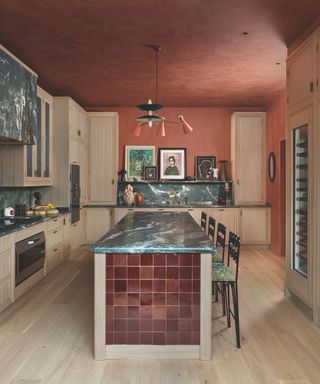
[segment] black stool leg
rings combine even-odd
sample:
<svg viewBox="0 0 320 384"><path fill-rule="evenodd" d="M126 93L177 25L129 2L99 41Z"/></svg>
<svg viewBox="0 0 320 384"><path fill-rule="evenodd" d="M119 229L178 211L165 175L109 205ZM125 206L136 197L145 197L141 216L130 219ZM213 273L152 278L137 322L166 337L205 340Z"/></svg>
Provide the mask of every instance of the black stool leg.
<svg viewBox="0 0 320 384"><path fill-rule="evenodd" d="M229 284L227 283L223 283L224 289L225 298L226 302L225 306L227 318L227 323L228 327L231 327L230 314L230 301Z"/></svg>
<svg viewBox="0 0 320 384"><path fill-rule="evenodd" d="M232 293L234 309L234 318L235 322L236 334L237 348L241 348L240 343L240 333L239 314L238 297L238 293L237 284L232 284Z"/></svg>

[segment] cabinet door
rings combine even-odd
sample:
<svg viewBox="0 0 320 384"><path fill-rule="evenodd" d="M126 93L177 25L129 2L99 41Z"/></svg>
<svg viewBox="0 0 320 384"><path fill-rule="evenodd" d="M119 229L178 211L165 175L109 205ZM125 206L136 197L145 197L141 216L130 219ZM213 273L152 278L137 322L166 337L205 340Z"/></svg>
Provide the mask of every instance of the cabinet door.
<svg viewBox="0 0 320 384"><path fill-rule="evenodd" d="M89 151L88 156L88 172L89 176L88 195L88 202L97 203L116 204L116 184L118 165L118 113L88 113L89 123L88 147Z"/></svg>
<svg viewBox="0 0 320 384"><path fill-rule="evenodd" d="M227 232L227 233L230 231L237 234L238 232L238 209L236 208L208 208L206 211L207 215L213 217L216 221L216 226L220 223L221 223L226 226Z"/></svg>
<svg viewBox="0 0 320 384"><path fill-rule="evenodd" d="M149 209L143 208L116 208L114 209L113 210L113 225L117 224L127 213L132 212L145 212L151 210L148 208Z"/></svg>
<svg viewBox="0 0 320 384"><path fill-rule="evenodd" d="M261 112L257 113L246 113L238 112L233 114L232 119L232 157L233 177L235 182L234 189L235 187L234 196L235 204L265 204L265 117L265 113Z"/></svg>
<svg viewBox="0 0 320 384"><path fill-rule="evenodd" d="M101 237L110 230L111 226L111 208L86 208L86 226L85 224L86 231L85 238L87 243L93 243L97 241Z"/></svg>
<svg viewBox="0 0 320 384"><path fill-rule="evenodd" d="M70 253L70 231L71 215L69 214L63 216L63 258L64 260L68 258Z"/></svg>
<svg viewBox="0 0 320 384"><path fill-rule="evenodd" d="M308 99L312 98L315 86L314 54L315 55L313 38L311 37L291 56L289 57L287 65L287 91L288 105L290 109L303 101L307 101Z"/></svg>
<svg viewBox="0 0 320 384"><path fill-rule="evenodd" d="M83 206L87 201L87 147L86 142L82 141L79 143L80 163L79 161L80 167L80 205Z"/></svg>
<svg viewBox="0 0 320 384"><path fill-rule="evenodd" d="M27 145L25 149L25 177L27 185L52 185L52 98L49 94L39 87L38 88L38 94L37 101L38 105L37 112L37 124L36 135L37 141L36 145Z"/></svg>
<svg viewBox="0 0 320 384"><path fill-rule="evenodd" d="M239 227L239 232L241 240L241 244L270 244L270 208L240 208Z"/></svg>
<svg viewBox="0 0 320 384"><path fill-rule="evenodd" d="M0 241L0 312L4 309L10 304L12 303L13 299L13 291L14 283L13 278L14 280L13 267L14 263L13 262L14 255L13 250L13 242L11 236L4 236Z"/></svg>

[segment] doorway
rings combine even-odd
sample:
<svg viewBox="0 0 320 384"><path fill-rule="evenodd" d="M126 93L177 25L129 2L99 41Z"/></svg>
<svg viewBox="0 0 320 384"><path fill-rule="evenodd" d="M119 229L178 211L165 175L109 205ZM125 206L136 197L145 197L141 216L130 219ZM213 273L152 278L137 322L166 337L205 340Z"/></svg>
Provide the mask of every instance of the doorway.
<svg viewBox="0 0 320 384"><path fill-rule="evenodd" d="M280 226L281 230L280 239L280 248L281 256L285 256L286 233L286 141L281 139L280 144Z"/></svg>

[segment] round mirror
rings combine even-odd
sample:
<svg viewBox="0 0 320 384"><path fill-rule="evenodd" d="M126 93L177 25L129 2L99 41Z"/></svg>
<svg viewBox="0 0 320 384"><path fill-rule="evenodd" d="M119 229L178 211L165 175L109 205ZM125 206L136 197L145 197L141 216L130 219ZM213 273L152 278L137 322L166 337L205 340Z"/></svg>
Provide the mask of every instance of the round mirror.
<svg viewBox="0 0 320 384"><path fill-rule="evenodd" d="M276 173L276 163L275 156L274 152L270 152L268 159L268 173L269 179L272 183L275 179Z"/></svg>

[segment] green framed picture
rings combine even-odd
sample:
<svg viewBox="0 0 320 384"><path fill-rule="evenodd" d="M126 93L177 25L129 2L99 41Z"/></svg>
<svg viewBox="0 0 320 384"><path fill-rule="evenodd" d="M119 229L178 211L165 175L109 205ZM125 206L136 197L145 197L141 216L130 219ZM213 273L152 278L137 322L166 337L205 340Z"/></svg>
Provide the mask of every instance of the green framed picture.
<svg viewBox="0 0 320 384"><path fill-rule="evenodd" d="M155 166L155 146L126 146L125 155L125 166L127 173L128 180L133 180L134 177L139 180L143 179L144 173L144 167Z"/></svg>

